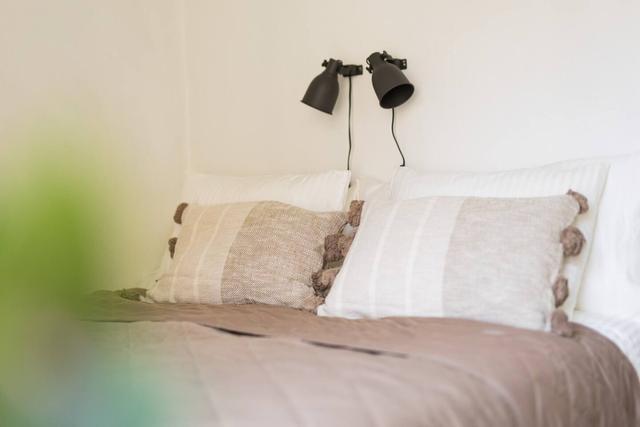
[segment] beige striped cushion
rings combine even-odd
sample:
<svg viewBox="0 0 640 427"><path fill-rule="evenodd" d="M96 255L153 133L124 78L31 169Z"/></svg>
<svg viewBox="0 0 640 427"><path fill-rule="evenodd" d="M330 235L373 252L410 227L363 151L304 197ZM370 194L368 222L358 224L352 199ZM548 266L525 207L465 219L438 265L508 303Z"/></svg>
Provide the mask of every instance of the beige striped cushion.
<svg viewBox="0 0 640 427"><path fill-rule="evenodd" d="M392 183L392 199L401 200L437 196L514 198L521 197L547 197L565 193L570 188L581 193L588 198L591 209L585 214L580 216L575 224L583 233L587 240L587 246L580 256L569 259L565 264L562 274L569 279L570 295L562 307L570 317L576 305L584 273L589 257L601 196L607 177L609 166L605 161L576 162L570 161L536 168L495 172L474 173L470 172L419 172L403 166L398 169Z"/></svg>
<svg viewBox="0 0 640 427"><path fill-rule="evenodd" d="M436 197L399 201L374 201L365 203L362 222L343 266L324 304L318 308L319 314L344 317L431 316L462 317L534 329L548 329L550 317L555 307L552 286L559 274L563 261L563 247L560 241L561 232L573 222L579 211L578 203L570 196L513 199L495 198Z"/></svg>
<svg viewBox="0 0 640 427"><path fill-rule="evenodd" d="M314 310L318 302L311 285L311 275L322 266L322 250L325 236L337 232L346 221L346 212L316 213L278 202L249 202L208 206L198 205L189 205L182 216L182 228L176 244L175 254L169 271L162 276L149 294L152 299L158 302L176 302L222 304L264 303Z"/></svg>

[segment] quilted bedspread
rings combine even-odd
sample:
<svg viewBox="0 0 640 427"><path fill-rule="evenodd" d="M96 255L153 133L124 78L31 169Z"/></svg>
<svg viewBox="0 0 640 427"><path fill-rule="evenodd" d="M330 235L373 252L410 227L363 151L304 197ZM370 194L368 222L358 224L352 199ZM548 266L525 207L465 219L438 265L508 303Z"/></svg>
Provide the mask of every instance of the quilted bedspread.
<svg viewBox="0 0 640 427"><path fill-rule="evenodd" d="M125 375L133 382L143 378L161 386L165 401L176 419L168 424L243 426L515 426L530 427L577 426L640 426L640 382L631 364L613 343L593 330L575 324L574 338L467 320L432 318L391 318L372 320L323 319L307 312L266 305L220 305L150 304L125 300L110 292L95 294L90 319L95 341L103 349L128 359Z"/></svg>

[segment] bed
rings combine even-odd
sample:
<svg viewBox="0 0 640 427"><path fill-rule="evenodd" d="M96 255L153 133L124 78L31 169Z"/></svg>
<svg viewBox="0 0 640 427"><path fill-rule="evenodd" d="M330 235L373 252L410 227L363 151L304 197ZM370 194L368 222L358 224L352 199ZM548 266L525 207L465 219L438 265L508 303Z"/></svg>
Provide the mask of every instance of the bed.
<svg viewBox="0 0 640 427"><path fill-rule="evenodd" d="M569 339L552 334L462 319L438 318L389 318L374 320L354 320L318 317L310 313L288 308L256 304L240 305L152 304L125 299L113 292L99 292L92 297L89 324L98 348L127 359L127 369L121 374L132 379L150 378L153 383L161 385L168 403L165 409L182 425L224 425L245 426L262 425L401 426L640 426L640 381L631 361L612 340L584 325L574 324L575 336ZM625 336L632 337L628 324Z"/></svg>
<svg viewBox="0 0 640 427"><path fill-rule="evenodd" d="M342 213L348 175L296 178L265 185L264 178L216 184L217 178L193 186L176 210L174 231L160 272L146 290L94 293L86 323L97 351L108 356L104 370L155 402L151 407L163 425L372 426L640 427L640 322L637 318L639 240L637 216L640 199L625 189L639 178L640 155L626 157L565 162L535 169L485 173L427 173L401 168L380 198L363 193ZM325 188L326 206L298 206L319 200L316 188Z"/></svg>

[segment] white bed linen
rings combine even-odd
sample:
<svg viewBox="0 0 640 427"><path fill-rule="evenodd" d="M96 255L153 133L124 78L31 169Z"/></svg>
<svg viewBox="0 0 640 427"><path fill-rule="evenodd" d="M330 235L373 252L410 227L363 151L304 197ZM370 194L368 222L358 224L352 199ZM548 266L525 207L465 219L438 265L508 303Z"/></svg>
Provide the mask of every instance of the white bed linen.
<svg viewBox="0 0 640 427"><path fill-rule="evenodd" d="M629 359L640 376L640 312L637 316L629 318L618 318L576 310L574 313L573 321L591 328L597 331L608 338L617 345L620 349Z"/></svg>

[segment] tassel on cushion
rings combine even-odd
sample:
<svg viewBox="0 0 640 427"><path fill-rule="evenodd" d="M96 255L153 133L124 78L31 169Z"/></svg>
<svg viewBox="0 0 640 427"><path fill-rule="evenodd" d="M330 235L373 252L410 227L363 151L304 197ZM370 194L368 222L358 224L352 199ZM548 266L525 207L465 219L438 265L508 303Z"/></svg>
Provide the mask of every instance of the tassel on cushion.
<svg viewBox="0 0 640 427"><path fill-rule="evenodd" d="M564 257L575 256L579 255L586 241L585 237L582 233L576 226L570 226L562 231L561 236L561 241L563 248Z"/></svg>
<svg viewBox="0 0 640 427"><path fill-rule="evenodd" d="M339 233L326 236L324 246L324 261L323 265L326 266L331 263L338 261L342 258L339 242L342 235Z"/></svg>
<svg viewBox="0 0 640 427"><path fill-rule="evenodd" d="M566 313L559 308L568 299L569 291L568 280L564 277L560 276L556 280L552 287L552 291L554 298L554 304L556 308L551 315L550 321L551 331L559 336L570 337L574 336L574 331ZM586 240L582 232L576 226L569 226L562 231L560 239L563 249L563 253L564 257L576 256L580 254L586 242ZM579 209L578 214L585 214L589 209L588 199L583 195L570 189L566 194L571 197L577 202Z"/></svg>
<svg viewBox="0 0 640 427"><path fill-rule="evenodd" d="M559 277L554 284L552 288L553 293L555 302L555 307L557 308L561 306L565 302L568 297L569 293L568 280L564 277Z"/></svg>
<svg viewBox="0 0 640 427"><path fill-rule="evenodd" d="M551 317L551 331L556 334L563 337L572 337L574 333L573 328L571 324L568 319L568 317L564 311L560 309L553 310Z"/></svg>
<svg viewBox="0 0 640 427"><path fill-rule="evenodd" d="M173 237L168 240L168 246L170 257L173 258L175 253L175 249L177 242L177 237Z"/></svg>
<svg viewBox="0 0 640 427"><path fill-rule="evenodd" d="M580 208L579 213L580 214L586 213L589 209L589 205L588 200L585 196L579 193L572 190L569 190L566 194L574 198L578 203Z"/></svg>
<svg viewBox="0 0 640 427"><path fill-rule="evenodd" d="M182 217L185 210L188 206L188 203L183 202L178 205L174 214L173 219L175 223L181 225L182 223Z"/></svg>
<svg viewBox="0 0 640 427"><path fill-rule="evenodd" d="M365 202L360 200L355 200L350 203L350 206L348 216L348 223L353 227L358 227L360 224L362 209Z"/></svg>
<svg viewBox="0 0 640 427"><path fill-rule="evenodd" d="M335 279L340 269L341 268L338 267L329 269L322 270L313 274L312 279L313 284L313 288L317 296L325 297L328 293L335 280Z"/></svg>
<svg viewBox="0 0 640 427"><path fill-rule="evenodd" d="M316 296L323 299L329 292L333 284L345 258L353 242L357 228L360 224L361 214L364 201L352 201L349 210L347 217L347 222L344 224L339 233L333 234L325 237L323 263L323 268L312 275L312 285Z"/></svg>
<svg viewBox="0 0 640 427"><path fill-rule="evenodd" d="M122 298L134 301L139 301L147 295L147 289L141 288L130 288L128 289L124 289L117 291L118 295Z"/></svg>

